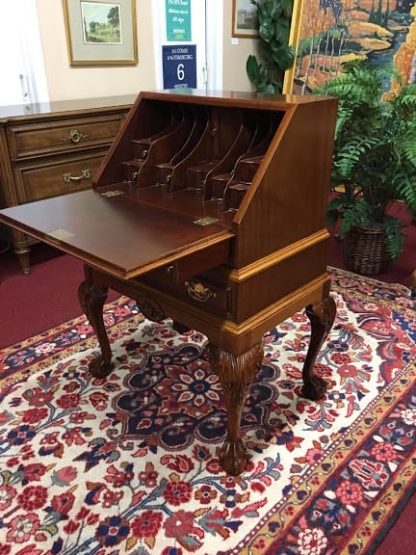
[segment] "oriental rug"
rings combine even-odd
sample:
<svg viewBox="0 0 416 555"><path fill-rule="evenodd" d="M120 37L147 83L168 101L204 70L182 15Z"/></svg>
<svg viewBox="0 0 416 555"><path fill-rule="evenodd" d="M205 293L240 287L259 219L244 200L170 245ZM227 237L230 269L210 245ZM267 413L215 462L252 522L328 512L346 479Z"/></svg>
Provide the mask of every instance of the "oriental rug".
<svg viewBox="0 0 416 555"><path fill-rule="evenodd" d="M328 393L320 403L300 398L301 371L310 333L307 317L301 311L265 336L265 356L259 376L253 386L243 414L243 428L252 460L241 477L227 477L218 465L218 450L225 435L225 416L220 385L204 353L206 338L193 331L179 336L168 321L157 325L142 318L132 301L122 297L106 307L105 317L117 365L107 380L91 379L86 366L97 352L97 341L83 316L0 352L0 555L110 555L252 554L319 555L368 553L410 491L416 466L415 439L416 410L415 371L416 306L406 289L332 269L332 290L338 306L337 319L317 363L317 373L329 382Z"/></svg>

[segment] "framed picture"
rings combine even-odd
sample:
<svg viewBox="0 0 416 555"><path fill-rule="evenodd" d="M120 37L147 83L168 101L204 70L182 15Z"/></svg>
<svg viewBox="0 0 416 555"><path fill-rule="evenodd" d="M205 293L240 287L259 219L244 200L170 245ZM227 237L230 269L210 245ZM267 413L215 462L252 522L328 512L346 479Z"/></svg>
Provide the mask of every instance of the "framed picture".
<svg viewBox="0 0 416 555"><path fill-rule="evenodd" d="M138 63L137 46L136 17L135 0L100 1L96 0L63 0L65 21L69 56L71 66L134 65Z"/></svg>
<svg viewBox="0 0 416 555"><path fill-rule="evenodd" d="M258 37L257 10L255 5L249 0L233 0L232 13L232 36L244 38L249 37Z"/></svg>
<svg viewBox="0 0 416 555"><path fill-rule="evenodd" d="M331 4L309 0L295 0L292 21L290 43L296 48L295 66L286 72L283 90L285 94L307 94L313 92L314 88L341 74L343 62L350 61L359 58L365 58L372 64L379 66L393 67L400 76L402 84L416 83L416 45L414 39L416 28L413 4L396 2L392 4L387 1L367 2L356 3L349 0L333 0ZM386 95L395 91L397 80L386 77L384 84L384 91Z"/></svg>

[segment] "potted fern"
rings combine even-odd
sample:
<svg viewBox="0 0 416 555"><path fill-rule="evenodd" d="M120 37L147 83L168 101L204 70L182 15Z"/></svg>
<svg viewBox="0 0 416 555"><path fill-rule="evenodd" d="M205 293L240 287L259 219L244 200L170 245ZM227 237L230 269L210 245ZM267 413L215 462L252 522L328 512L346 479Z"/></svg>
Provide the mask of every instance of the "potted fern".
<svg viewBox="0 0 416 555"><path fill-rule="evenodd" d="M362 274L376 274L384 271L390 262L401 254L403 246L403 223L389 212L393 202L403 201L412 215L416 214L416 85L403 86L397 95L390 94L383 98L382 86L387 70L377 68L362 60L343 64L343 73L318 89L317 93L334 96L339 99L334 148L332 180L335 186L341 186L342 191L331 200L328 207L328 223L331 227L340 221L339 230L343 245L345 263L348 268Z"/></svg>

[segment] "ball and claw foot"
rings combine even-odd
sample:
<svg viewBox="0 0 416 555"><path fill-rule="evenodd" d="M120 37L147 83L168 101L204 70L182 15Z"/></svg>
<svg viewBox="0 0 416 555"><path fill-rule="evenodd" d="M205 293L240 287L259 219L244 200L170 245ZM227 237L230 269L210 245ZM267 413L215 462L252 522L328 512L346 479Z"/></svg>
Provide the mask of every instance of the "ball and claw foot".
<svg viewBox="0 0 416 555"><path fill-rule="evenodd" d="M327 390L327 382L321 378L315 375L313 375L307 383L303 385L301 392L302 396L313 401L317 401L323 398Z"/></svg>
<svg viewBox="0 0 416 555"><path fill-rule="evenodd" d="M315 375L314 370L314 366L319 352L333 324L336 314L336 305L334 300L329 294L320 302L315 305L310 305L306 308L306 312L311 324L311 337L302 372L303 381L302 394L305 398L315 401L317 401L323 398L327 389L327 383L321 378Z"/></svg>
<svg viewBox="0 0 416 555"><path fill-rule="evenodd" d="M89 363L89 370L91 374L94 378L104 378L108 376L114 368L114 364L110 362L105 361L102 355L100 355Z"/></svg>
<svg viewBox="0 0 416 555"><path fill-rule="evenodd" d="M220 464L227 474L234 476L240 475L246 468L250 457L245 449L244 442L240 439L234 442L229 439L226 439L220 451L219 458Z"/></svg>

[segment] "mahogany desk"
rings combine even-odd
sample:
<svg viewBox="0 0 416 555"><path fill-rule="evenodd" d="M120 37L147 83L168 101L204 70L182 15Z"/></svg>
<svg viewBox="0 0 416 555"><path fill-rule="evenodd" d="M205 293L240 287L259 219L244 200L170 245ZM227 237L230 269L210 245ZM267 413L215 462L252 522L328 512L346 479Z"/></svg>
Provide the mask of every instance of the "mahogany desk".
<svg viewBox="0 0 416 555"><path fill-rule="evenodd" d="M0 212L0 220L85 261L85 279L79 289L80 302L98 337L102 354L89 366L93 376L107 376L112 370L111 350L103 322L102 310L109 287L134 298L146 318L159 321L170 315L178 331L193 327L208 337L210 358L223 387L228 417L228 433L219 458L223 467L229 474L238 474L246 468L248 456L240 431L241 411L251 384L263 358L262 336L269 330L295 312L305 307L312 326L311 339L303 370L303 396L314 400L322 398L327 384L313 373L315 359L335 317L335 304L329 293L330 282L326 270L329 233L325 228L325 211L330 172L336 105L335 99L312 97L281 97L244 93L165 92L140 94L98 172L93 189L6 209Z"/></svg>

